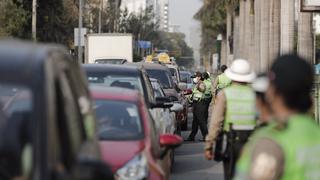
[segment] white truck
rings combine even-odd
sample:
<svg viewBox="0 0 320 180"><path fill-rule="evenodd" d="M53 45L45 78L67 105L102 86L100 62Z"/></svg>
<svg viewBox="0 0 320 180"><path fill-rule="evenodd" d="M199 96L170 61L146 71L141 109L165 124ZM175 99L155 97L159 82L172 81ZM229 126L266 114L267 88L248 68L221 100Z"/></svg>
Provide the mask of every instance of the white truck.
<svg viewBox="0 0 320 180"><path fill-rule="evenodd" d="M85 44L85 63L99 63L118 64L122 64L126 62L133 62L133 38L131 34L106 33L99 34L87 34Z"/></svg>

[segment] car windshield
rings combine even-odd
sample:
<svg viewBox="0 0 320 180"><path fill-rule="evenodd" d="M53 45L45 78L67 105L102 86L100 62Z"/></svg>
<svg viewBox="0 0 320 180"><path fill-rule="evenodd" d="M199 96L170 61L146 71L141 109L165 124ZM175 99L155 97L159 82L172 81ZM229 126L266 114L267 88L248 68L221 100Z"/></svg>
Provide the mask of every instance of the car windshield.
<svg viewBox="0 0 320 180"><path fill-rule="evenodd" d="M147 70L148 75L152 78L159 80L161 84L164 89L172 89L173 87L173 85L170 74L167 71L163 70L154 69L151 69Z"/></svg>
<svg viewBox="0 0 320 180"><path fill-rule="evenodd" d="M124 88L137 90L141 93L143 94L143 90L141 80L137 77L132 77L124 75L109 75L105 76L101 75L88 74L88 80L90 84L95 85L99 85L109 87L119 87Z"/></svg>
<svg viewBox="0 0 320 180"><path fill-rule="evenodd" d="M188 83L192 83L192 81L190 73L186 72L181 72L180 74L182 81Z"/></svg>
<svg viewBox="0 0 320 180"><path fill-rule="evenodd" d="M143 138L144 135L143 128L138 107L132 102L120 101L106 100L102 100L96 99L96 115L98 123L98 130L97 134L100 140L116 140L114 141L121 140L135 140Z"/></svg>
<svg viewBox="0 0 320 180"><path fill-rule="evenodd" d="M122 59L99 59L95 60L95 63L98 64L124 64L122 63L126 60Z"/></svg>
<svg viewBox="0 0 320 180"><path fill-rule="evenodd" d="M0 84L0 150L0 157L1 161L0 166L2 172L12 177L24 177L22 170L23 165L30 167L32 167L31 161L24 161L27 159L32 159L32 137L31 133L32 129L31 125L30 120L31 113L33 109L33 104L31 91L25 87L14 85L4 84Z"/></svg>
<svg viewBox="0 0 320 180"><path fill-rule="evenodd" d="M176 70L173 68L169 68L171 73L171 76L176 76Z"/></svg>

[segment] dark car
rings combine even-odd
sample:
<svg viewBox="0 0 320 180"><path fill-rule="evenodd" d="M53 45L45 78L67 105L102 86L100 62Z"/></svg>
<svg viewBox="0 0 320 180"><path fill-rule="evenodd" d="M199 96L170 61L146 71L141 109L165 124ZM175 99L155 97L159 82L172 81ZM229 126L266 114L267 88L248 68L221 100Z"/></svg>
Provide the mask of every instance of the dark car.
<svg viewBox="0 0 320 180"><path fill-rule="evenodd" d="M178 84L175 84L171 75L171 73L168 67L164 65L156 63L138 63L138 66L142 66L146 71L149 77L156 79L158 79L167 97L169 97L172 101L176 101L182 104L184 103L184 99L181 97L180 90L177 85ZM176 128L177 128L176 132L177 134L181 134L181 132L182 124L185 123L185 110L181 111L176 113Z"/></svg>
<svg viewBox="0 0 320 180"><path fill-rule="evenodd" d="M119 179L141 179L156 180L169 179L170 172L171 160L167 155L170 150L178 146L182 143L182 138L173 134L160 134L156 126L156 121L154 121L147 108L143 98L138 91L134 91L122 88L103 88L95 86L91 86L92 95L95 100L96 113L98 122L98 136L100 141L100 145L103 155L103 159L112 166L112 170Z"/></svg>
<svg viewBox="0 0 320 180"><path fill-rule="evenodd" d="M13 41L0 42L0 104L1 108L0 117L0 179L35 179L42 180L65 179L75 180L86 179L113 179L111 172L100 159L100 153L97 139L95 135L95 119L94 113L91 107L91 102L85 78L78 64L72 61L67 52L62 48L50 45L38 45Z"/></svg>

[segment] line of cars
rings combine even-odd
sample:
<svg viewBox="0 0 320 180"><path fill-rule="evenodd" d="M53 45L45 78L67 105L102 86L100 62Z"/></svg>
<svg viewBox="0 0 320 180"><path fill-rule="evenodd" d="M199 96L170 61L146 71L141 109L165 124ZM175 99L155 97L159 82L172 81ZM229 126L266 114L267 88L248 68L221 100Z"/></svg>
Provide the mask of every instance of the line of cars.
<svg viewBox="0 0 320 180"><path fill-rule="evenodd" d="M141 65L103 65L97 64L80 66L72 60L64 48L54 45L37 45L23 42L11 41L0 42L0 168L0 179L26 179L45 180L66 179L70 180L117 179L169 179L170 171L173 160L173 149L179 146L182 142L182 138L173 134L176 132L175 121L177 113L183 110L182 104L175 98L167 96L162 88L161 79L150 79L146 70Z"/></svg>

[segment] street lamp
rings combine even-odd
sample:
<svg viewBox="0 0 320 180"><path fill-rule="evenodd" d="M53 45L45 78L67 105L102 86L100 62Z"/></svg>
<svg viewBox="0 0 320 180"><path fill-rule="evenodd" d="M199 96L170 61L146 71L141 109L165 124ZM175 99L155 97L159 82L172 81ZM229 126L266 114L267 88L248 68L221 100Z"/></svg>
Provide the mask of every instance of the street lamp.
<svg viewBox="0 0 320 180"><path fill-rule="evenodd" d="M221 46L222 38L223 40L222 34L218 34L217 39L217 44L218 58L218 64L217 62L218 69L219 71L221 64Z"/></svg>

